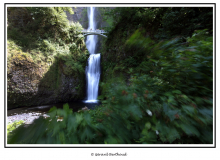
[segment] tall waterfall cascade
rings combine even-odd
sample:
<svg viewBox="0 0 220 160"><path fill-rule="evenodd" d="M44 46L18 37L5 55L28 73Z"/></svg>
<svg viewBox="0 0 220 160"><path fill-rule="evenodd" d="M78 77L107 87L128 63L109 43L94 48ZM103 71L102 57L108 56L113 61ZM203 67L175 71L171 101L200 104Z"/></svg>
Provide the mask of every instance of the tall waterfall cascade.
<svg viewBox="0 0 220 160"><path fill-rule="evenodd" d="M89 35L88 37L87 35L86 45L88 50L90 54L90 56L88 60L88 67L87 65L86 69L87 87L87 100L84 102L89 103L93 103L97 102L98 93L100 74L100 54L95 54L96 47L97 41L97 35ZM88 30L92 29L93 30L97 29L96 28L96 23L94 14L95 8L93 7L91 7L87 10L89 22Z"/></svg>

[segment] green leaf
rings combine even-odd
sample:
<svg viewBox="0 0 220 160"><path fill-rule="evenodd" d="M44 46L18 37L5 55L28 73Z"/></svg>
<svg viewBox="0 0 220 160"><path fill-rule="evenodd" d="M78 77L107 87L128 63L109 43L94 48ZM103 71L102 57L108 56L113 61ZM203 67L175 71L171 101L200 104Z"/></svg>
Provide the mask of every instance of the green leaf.
<svg viewBox="0 0 220 160"><path fill-rule="evenodd" d="M142 113L140 109L141 108L136 105L130 105L128 108L128 112L130 112L135 118L135 119L139 120L138 119L142 118Z"/></svg>
<svg viewBox="0 0 220 160"><path fill-rule="evenodd" d="M69 107L68 103L67 103L63 105L63 108L67 115L72 113L72 109L69 109Z"/></svg>
<svg viewBox="0 0 220 160"><path fill-rule="evenodd" d="M54 105L52 108L50 108L49 112L48 110L49 113L57 109Z"/></svg>
<svg viewBox="0 0 220 160"><path fill-rule="evenodd" d="M170 130L167 136L167 138L171 144L175 139L178 139L176 138L180 139L180 135L179 134L175 128L170 128Z"/></svg>
<svg viewBox="0 0 220 160"><path fill-rule="evenodd" d="M69 117L68 115L67 126L67 130L69 134L72 132L76 131L77 125L76 121L76 117L74 115L70 115Z"/></svg>
<svg viewBox="0 0 220 160"><path fill-rule="evenodd" d="M81 141L84 142L87 138L87 140L91 140L93 138L93 134L89 126L86 126L83 130L81 134Z"/></svg>
<svg viewBox="0 0 220 160"><path fill-rule="evenodd" d="M171 121L173 121L175 118L175 114L176 114L180 111L176 109L177 110L170 110L172 109L169 110L164 114L168 116Z"/></svg>
<svg viewBox="0 0 220 160"><path fill-rule="evenodd" d="M182 108L184 112L185 110L185 113L190 114L188 115L192 116L196 113L196 109L195 108L191 106L183 105Z"/></svg>
<svg viewBox="0 0 220 160"><path fill-rule="evenodd" d="M99 101L100 100L102 100L106 97L103 95L102 95L98 96Z"/></svg>
<svg viewBox="0 0 220 160"><path fill-rule="evenodd" d="M106 140L105 141L106 144L118 144L118 142L116 138L112 136L108 136Z"/></svg>
<svg viewBox="0 0 220 160"><path fill-rule="evenodd" d="M168 105L165 103L163 103L163 111L164 113L168 112Z"/></svg>
<svg viewBox="0 0 220 160"><path fill-rule="evenodd" d="M145 122L145 127L149 130L151 128L151 124L152 123L148 122L146 124Z"/></svg>
<svg viewBox="0 0 220 160"><path fill-rule="evenodd" d="M171 121L173 121L175 118L175 114L176 114L181 111L177 109L170 109L170 108L165 102L163 105L163 112L166 113L164 114L168 116Z"/></svg>
<svg viewBox="0 0 220 160"><path fill-rule="evenodd" d="M174 69L168 69L168 71L172 72L176 72L178 70Z"/></svg>
<svg viewBox="0 0 220 160"><path fill-rule="evenodd" d="M107 104L109 102L107 100L103 100L102 102L103 104Z"/></svg>
<svg viewBox="0 0 220 160"><path fill-rule="evenodd" d="M83 115L81 114L76 114L76 123L79 124L81 123L83 119Z"/></svg>
<svg viewBox="0 0 220 160"><path fill-rule="evenodd" d="M88 125L90 125L92 120L91 117L91 115L90 114L86 112L85 114L84 112L84 119Z"/></svg>
<svg viewBox="0 0 220 160"><path fill-rule="evenodd" d="M200 135L200 134L198 130L193 126L189 124L180 124L180 126L184 132L188 135L193 136L191 135L196 135L198 138Z"/></svg>
<svg viewBox="0 0 220 160"><path fill-rule="evenodd" d="M202 108L204 109L199 109L199 111L202 115L206 116L213 117L213 109L212 108L208 109L209 108Z"/></svg>
<svg viewBox="0 0 220 160"><path fill-rule="evenodd" d="M173 90L175 91L172 91L172 93L179 94L181 94L181 91L177 90Z"/></svg>
<svg viewBox="0 0 220 160"><path fill-rule="evenodd" d="M55 117L57 114L57 108L55 106L53 107L49 110L48 114L50 117L51 118L55 118Z"/></svg>

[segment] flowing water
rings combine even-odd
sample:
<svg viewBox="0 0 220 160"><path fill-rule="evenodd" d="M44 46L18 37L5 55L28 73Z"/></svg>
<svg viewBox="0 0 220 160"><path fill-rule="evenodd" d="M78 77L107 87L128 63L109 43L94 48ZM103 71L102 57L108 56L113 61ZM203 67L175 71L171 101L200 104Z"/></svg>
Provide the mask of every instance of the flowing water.
<svg viewBox="0 0 220 160"><path fill-rule="evenodd" d="M90 54L90 56L88 60L88 65L86 68L87 87L87 100L84 102L89 103L96 103L97 101L99 84L100 74L100 54L95 54L97 41L97 35L89 35L88 37L87 35L86 45L88 50ZM90 7L89 9L88 7L88 15L89 23L88 30L96 30L96 22L94 13L95 9L94 7Z"/></svg>
<svg viewBox="0 0 220 160"><path fill-rule="evenodd" d="M86 46L90 54L95 54L96 47L97 41L97 35L89 35L88 37L87 35ZM87 11L89 23L88 30L93 30L93 31L97 29L96 27L96 23L94 15L95 8L93 7L89 7Z"/></svg>
<svg viewBox="0 0 220 160"><path fill-rule="evenodd" d="M48 117L47 113L53 106L57 106L55 107L58 108L62 109L65 103L56 103L58 104L53 104L37 106L25 107L21 107L13 109L7 110L7 124L16 121L21 120L25 121L26 124L30 124L36 119L40 117L38 116ZM85 107L86 107L89 109L94 109L95 107L100 105L100 103L85 103L81 101L74 101L72 102L68 102L69 108L73 110L73 112L76 112Z"/></svg>

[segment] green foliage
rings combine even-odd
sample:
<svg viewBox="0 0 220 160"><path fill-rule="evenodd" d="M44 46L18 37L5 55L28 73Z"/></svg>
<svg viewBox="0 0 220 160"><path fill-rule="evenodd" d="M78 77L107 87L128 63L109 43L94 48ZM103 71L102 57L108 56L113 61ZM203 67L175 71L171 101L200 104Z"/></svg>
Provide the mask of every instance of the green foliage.
<svg viewBox="0 0 220 160"><path fill-rule="evenodd" d="M78 62L75 62L74 60L66 57L65 59L65 63L64 74L69 75L70 75L77 72L82 75L84 74L84 68L86 67L81 66L83 65ZM64 57L61 58L64 59Z"/></svg>
<svg viewBox="0 0 220 160"><path fill-rule="evenodd" d="M55 46L47 40L43 40L41 46L41 50L45 52L55 52L56 50Z"/></svg>
<svg viewBox="0 0 220 160"><path fill-rule="evenodd" d="M123 63L123 66L127 68L126 64L130 65L129 62L133 62L131 64L132 68L137 66L132 66L134 61L137 64L142 63L143 56L143 52L139 52L139 47L124 47L127 40L136 30L140 30L142 35L150 38L154 40L154 43L157 43L161 40L166 40L178 37L180 42L186 43L187 37L191 37L195 30L200 30L207 29L208 34L212 36L212 31L213 21L212 23L213 14L212 7L156 7L117 7L106 12L106 15L111 17L114 21L111 26L105 29L108 31L108 38L104 42L102 49L103 58L102 63L106 71L110 66L106 63L111 63L115 62L119 64ZM146 70L142 66L138 70ZM128 61L128 63L125 63L121 61Z"/></svg>
<svg viewBox="0 0 220 160"><path fill-rule="evenodd" d="M65 11L67 11L71 14L73 14L72 8L68 7L8 7L8 18L9 22L8 31L8 39L14 42L24 51L31 55L35 63L40 63L38 62L43 61L51 63L55 57L66 61L65 63L69 65L71 64L73 65L69 67L82 72L82 67L84 67L86 61L85 58L87 53L86 48L84 41L84 36L79 32L82 30L82 26L78 23L69 23L66 17ZM73 60L69 60L70 57ZM73 61L70 64L69 61ZM13 49L9 50L12 51Z"/></svg>
<svg viewBox="0 0 220 160"><path fill-rule="evenodd" d="M153 38L160 39L168 39L172 38L176 36L180 36L184 39L189 36L191 37L194 30L208 29L209 32L212 32L213 16L213 8L211 7L152 7L118 7L105 12L106 16L111 17L114 21L109 29L109 33L110 37L114 35L115 30L119 29L123 31L132 32L137 29L140 29Z"/></svg>
<svg viewBox="0 0 220 160"><path fill-rule="evenodd" d="M111 13L113 12L111 12L113 8L109 7L99 7L95 9L99 10L98 11L97 19L102 23L103 23L104 26L100 26L105 30L108 31L110 27L111 28L113 25L114 19Z"/></svg>
<svg viewBox="0 0 220 160"><path fill-rule="evenodd" d="M172 7L174 8L169 8L165 14L163 16L162 21L162 25L163 29L162 31L161 29L159 34L163 34L168 38L175 36L180 35L184 37L192 36L192 34L195 30L208 29L210 33L211 31L212 33L213 15L213 9L210 7Z"/></svg>
<svg viewBox="0 0 220 160"><path fill-rule="evenodd" d="M149 109L156 117L153 123L144 122L146 127L142 132L143 136L139 142L148 143L155 143L159 141L149 141L151 135L153 140L155 135L148 131L151 127L159 132L159 138L161 143L212 143L212 137L213 125L212 121L213 117L213 99L212 101L213 89L213 55L212 42L213 38L208 34L206 30L196 31L191 38L187 38L187 45L180 44L181 40L177 39L156 43L149 38L143 37L143 34L139 31L135 32L127 42L127 47L130 49L138 49L138 54L142 54L142 62L138 67L129 69L129 74L134 74L130 80L127 87L120 91L125 95L133 92L133 98L136 97L138 105L148 107L143 109ZM109 80L101 84L103 92L107 99L112 99L112 97L118 97L119 101L115 98L116 102L120 103L121 109L125 105L128 100L122 101L119 92L116 95L113 87L120 88L120 83L114 79L114 81ZM136 88L131 91L128 89L132 87ZM132 93L130 95L129 99L132 99ZM137 126L141 125L136 123ZM202 111L208 111L205 113Z"/></svg>
<svg viewBox="0 0 220 160"><path fill-rule="evenodd" d="M103 105L93 110L72 113L65 104L63 110L54 108L50 109L50 120L41 118L34 121L34 124L25 129L21 126L16 129L13 134L8 136L8 143L47 143L96 144L134 144L138 143L147 144L162 144L166 143L189 144L213 144L213 111L212 88L212 76L209 75L212 70L212 42L212 38L207 35L205 31L198 31L192 38L188 38L189 46L184 46L179 44L177 39L166 41L156 44L150 39L145 39L138 31L127 41L127 45L140 48L140 52L148 53L145 60L157 65L149 66L154 72L139 74L130 69L131 77L129 80L129 85L125 84L123 79L116 79L100 84L104 90L103 95L98 98L105 99ZM208 65L199 65L194 65L204 63ZM200 41L198 41L197 37L200 37Z"/></svg>
<svg viewBox="0 0 220 160"><path fill-rule="evenodd" d="M24 123L24 121L22 120L18 121L16 121L12 123L9 123L7 126L7 135L9 135L12 131L13 133L13 129L14 130Z"/></svg>
<svg viewBox="0 0 220 160"><path fill-rule="evenodd" d="M14 36L18 36L15 34L10 34L10 31L13 30L17 29L16 33L24 35L28 35L25 33L29 33L29 34L27 38L44 39L50 37L56 38L56 36L60 36L60 37L64 36L64 32L63 28L64 28L68 26L68 22L65 15L63 7L18 7L20 8L14 7L9 7L8 10L8 24L9 22L8 31L9 32L8 37L14 39L13 35ZM18 38L22 39L23 38L19 36Z"/></svg>
<svg viewBox="0 0 220 160"><path fill-rule="evenodd" d="M69 43L75 41L76 38L73 39L74 36L76 36L76 30L83 28L78 24L69 24L65 11L67 11L71 14L73 14L72 8L68 7L8 7L8 37L16 41L19 45L28 49L39 46L39 44L45 45L45 40L51 39L54 42L64 43ZM74 30L74 34L73 36L73 32Z"/></svg>

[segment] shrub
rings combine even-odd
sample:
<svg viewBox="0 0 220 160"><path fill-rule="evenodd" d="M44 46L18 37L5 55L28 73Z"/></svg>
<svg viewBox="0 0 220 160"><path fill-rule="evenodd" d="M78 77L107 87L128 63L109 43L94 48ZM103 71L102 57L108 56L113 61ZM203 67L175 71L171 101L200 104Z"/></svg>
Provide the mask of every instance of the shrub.
<svg viewBox="0 0 220 160"><path fill-rule="evenodd" d="M24 123L24 121L22 120L18 121L16 121L12 123L7 124L7 135L8 135L14 130Z"/></svg>

